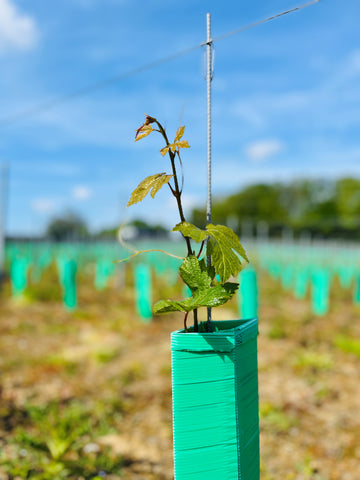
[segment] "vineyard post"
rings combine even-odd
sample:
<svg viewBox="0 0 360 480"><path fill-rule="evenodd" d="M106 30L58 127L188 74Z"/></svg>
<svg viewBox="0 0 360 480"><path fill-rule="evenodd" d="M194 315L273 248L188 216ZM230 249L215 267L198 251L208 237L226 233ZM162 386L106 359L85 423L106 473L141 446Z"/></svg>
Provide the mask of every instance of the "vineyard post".
<svg viewBox="0 0 360 480"><path fill-rule="evenodd" d="M207 69L206 73L207 93L207 192L206 215L206 223L211 224L211 83L213 74L212 69L212 49L211 26L211 16L208 12L206 16L207 24L207 39L206 43ZM211 315L211 307L207 307L207 316L208 330L212 332ZM211 256L207 256L207 265L211 266Z"/></svg>
<svg viewBox="0 0 360 480"><path fill-rule="evenodd" d="M7 194L8 172L8 166L5 162L1 165L0 176L0 280L4 274L5 266L5 226L7 203Z"/></svg>

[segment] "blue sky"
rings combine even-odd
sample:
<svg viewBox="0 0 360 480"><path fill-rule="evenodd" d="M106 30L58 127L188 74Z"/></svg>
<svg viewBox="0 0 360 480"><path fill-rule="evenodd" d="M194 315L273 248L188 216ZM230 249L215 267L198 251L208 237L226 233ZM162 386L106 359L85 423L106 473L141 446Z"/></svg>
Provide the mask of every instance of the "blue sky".
<svg viewBox="0 0 360 480"><path fill-rule="evenodd" d="M7 232L11 234L31 234L43 231L50 218L70 209L81 214L93 231L137 218L173 226L178 221L176 209L167 189L129 209L125 207L131 191L145 176L170 170L168 163L159 153L161 138L153 135L134 144L134 131L142 124L144 112L156 117L166 126L170 138L174 135L182 114L182 124L186 125L185 136L192 147L183 154L185 176L184 203L188 212L194 205L203 206L206 199L206 84L204 78L204 48L199 48L183 56L98 90L30 116L21 115L29 109L201 43L206 40L206 12L212 13L212 38L301 4L301 0L213 1L196 0L136 2L132 0L63 0L59 2L44 0L0 0L0 161L8 162L10 175ZM359 33L360 3L323 0L315 5L216 42L213 91L213 195L226 195L254 182L288 181L297 178L334 178L345 175L360 176L360 46ZM19 114L17 121L9 121Z"/></svg>

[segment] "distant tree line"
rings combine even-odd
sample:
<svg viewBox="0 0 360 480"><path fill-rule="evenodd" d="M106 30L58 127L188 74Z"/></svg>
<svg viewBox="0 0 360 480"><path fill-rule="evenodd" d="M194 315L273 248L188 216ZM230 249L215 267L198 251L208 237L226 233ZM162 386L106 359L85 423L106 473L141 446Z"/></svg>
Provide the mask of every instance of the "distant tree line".
<svg viewBox="0 0 360 480"><path fill-rule="evenodd" d="M324 180L300 180L289 183L257 184L245 187L237 193L226 197L213 199L212 212L212 219L213 223L227 224L236 230L238 234L256 233L256 226L266 227L267 233L272 237L280 236L285 229L291 229L295 236L300 236L304 231L314 237L333 238L360 239L360 180L353 178L342 178L334 181ZM206 216L205 209L194 209L192 213L192 222L200 227L204 226Z"/></svg>
<svg viewBox="0 0 360 480"><path fill-rule="evenodd" d="M64 212L63 214L51 219L46 229L45 236L46 239L56 242L64 242L95 240L103 240L112 241L116 240L119 227L119 225L105 229L95 233L90 233L84 219L78 214L74 212ZM166 229L160 225L151 225L141 220L134 220L126 225L132 227L135 237L146 237L157 238L163 236L167 233Z"/></svg>
<svg viewBox="0 0 360 480"><path fill-rule="evenodd" d="M360 240L360 179L352 178L342 178L334 181L324 180L299 180L288 183L258 184L248 186L233 194L222 198L214 198L212 203L212 223L226 224L232 228L240 235L254 235L259 231L271 237L280 237L287 231L298 237L304 234L319 238L326 238ZM73 212L64 212L63 214L51 219L45 233L45 238L54 241L116 240L119 225L94 233L89 232L86 222L81 216ZM159 238L167 235L167 230L160 225L153 225L140 220L134 220L129 224L139 237ZM206 216L204 209L193 209L189 220L198 226L204 228Z"/></svg>
<svg viewBox="0 0 360 480"><path fill-rule="evenodd" d="M56 242L62 241L66 241L83 240L89 238L89 232L85 221L77 214L73 212L65 212L65 213L54 218L50 221L47 227L45 236L49 239Z"/></svg>

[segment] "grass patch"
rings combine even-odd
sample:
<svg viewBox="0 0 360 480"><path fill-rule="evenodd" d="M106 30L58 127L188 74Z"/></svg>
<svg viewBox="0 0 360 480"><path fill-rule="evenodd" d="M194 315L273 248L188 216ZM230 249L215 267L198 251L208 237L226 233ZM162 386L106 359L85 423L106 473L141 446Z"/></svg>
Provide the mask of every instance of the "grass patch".
<svg viewBox="0 0 360 480"><path fill-rule="evenodd" d="M260 404L259 411L259 417L261 422L265 428L273 433L277 434L286 433L292 428L296 426L298 422L297 418L289 415L284 412L280 407L277 407L268 402Z"/></svg>
<svg viewBox="0 0 360 480"><path fill-rule="evenodd" d="M52 367L56 371L64 371L67 375L71 376L77 374L79 369L79 363L67 359L59 355L52 355L47 358L41 362L44 366L44 368L48 367Z"/></svg>
<svg viewBox="0 0 360 480"><path fill-rule="evenodd" d="M315 352L313 351L302 350L296 353L292 361L292 366L297 370L304 371L311 371L312 373L316 373L320 371L331 370L334 363L332 358L330 354L324 353Z"/></svg>
<svg viewBox="0 0 360 480"><path fill-rule="evenodd" d="M87 405L79 401L72 401L64 403L52 402L43 406L27 406L28 424L17 428L8 446L0 453L0 468L13 478L41 480L88 479L109 474L121 475L121 459L112 452L110 448L103 447L96 441L98 437L111 431L110 416L103 417L105 405Z"/></svg>
<svg viewBox="0 0 360 480"><path fill-rule="evenodd" d="M287 337L287 333L285 329L285 319L283 318L276 318L272 323L271 327L269 330L267 334L268 338L273 339L283 339Z"/></svg>
<svg viewBox="0 0 360 480"><path fill-rule="evenodd" d="M101 364L106 364L119 357L120 353L118 349L114 349L116 350L105 350L97 351L95 354L96 361Z"/></svg>
<svg viewBox="0 0 360 480"><path fill-rule="evenodd" d="M38 284L34 284L27 287L24 293L25 298L30 302L62 302L62 294L60 285L51 283L40 283Z"/></svg>
<svg viewBox="0 0 360 480"><path fill-rule="evenodd" d="M334 341L334 345L338 348L344 352L352 354L360 358L360 340L355 339L348 336L342 335L337 335Z"/></svg>
<svg viewBox="0 0 360 480"><path fill-rule="evenodd" d="M130 384L143 379L145 378L145 371L144 366L142 363L138 362L134 362L126 368L122 374L122 382L124 386L130 385Z"/></svg>

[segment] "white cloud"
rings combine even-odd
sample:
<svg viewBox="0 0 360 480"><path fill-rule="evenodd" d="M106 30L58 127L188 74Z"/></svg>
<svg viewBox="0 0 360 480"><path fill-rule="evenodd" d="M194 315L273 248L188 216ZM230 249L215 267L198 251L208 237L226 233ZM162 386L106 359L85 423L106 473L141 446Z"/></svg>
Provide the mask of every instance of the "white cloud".
<svg viewBox="0 0 360 480"><path fill-rule="evenodd" d="M45 198L36 198L31 201L31 207L33 211L40 213L49 213L53 212L56 206L55 202L51 199Z"/></svg>
<svg viewBox="0 0 360 480"><path fill-rule="evenodd" d="M0 53L12 49L27 50L36 44L38 37L38 29L34 19L27 15L20 12L11 0L0 0Z"/></svg>
<svg viewBox="0 0 360 480"><path fill-rule="evenodd" d="M283 151L284 147L283 143L277 139L269 139L265 140L262 140L252 143L247 146L245 150L246 154L252 161L257 162L261 162L266 160L270 157L279 153Z"/></svg>
<svg viewBox="0 0 360 480"><path fill-rule="evenodd" d="M89 199L92 195L92 191L88 186L82 185L78 185L74 187L72 191L72 195L74 199L82 201Z"/></svg>

